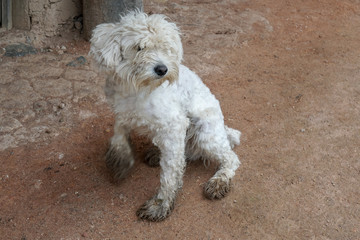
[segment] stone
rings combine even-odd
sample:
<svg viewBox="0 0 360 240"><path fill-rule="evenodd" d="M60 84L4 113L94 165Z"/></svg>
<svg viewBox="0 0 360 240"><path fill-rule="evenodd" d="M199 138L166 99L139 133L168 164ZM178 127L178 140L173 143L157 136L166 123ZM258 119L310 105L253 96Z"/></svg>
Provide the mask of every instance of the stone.
<svg viewBox="0 0 360 240"><path fill-rule="evenodd" d="M33 91L33 89L27 80L17 79L13 81L8 85L8 86L0 88L0 97L1 107L6 109L17 108L25 108L30 105L34 101L38 99L39 95Z"/></svg>
<svg viewBox="0 0 360 240"><path fill-rule="evenodd" d="M21 122L23 123L28 121L34 118L35 116L35 112L27 108L23 109L17 109L12 108L8 110L12 111L11 112L11 116L15 118ZM5 115L5 113L0 112L0 117Z"/></svg>
<svg viewBox="0 0 360 240"><path fill-rule="evenodd" d="M21 127L22 127L22 125L17 119L10 117L0 118L0 133L8 133Z"/></svg>
<svg viewBox="0 0 360 240"><path fill-rule="evenodd" d="M84 81L89 82L93 80L97 77L97 74L95 72L88 70L76 69L70 68L66 70L64 77L67 79L73 80Z"/></svg>
<svg viewBox="0 0 360 240"><path fill-rule="evenodd" d="M37 52L37 51L33 46L21 43L17 44L15 44L9 45L5 47L5 52L4 56L11 57L20 57L25 56L31 54L36 54Z"/></svg>
<svg viewBox="0 0 360 240"><path fill-rule="evenodd" d="M83 65L87 62L85 57L81 56L75 59L75 60L70 62L67 64L65 65L67 66L76 67L82 65Z"/></svg>
<svg viewBox="0 0 360 240"><path fill-rule="evenodd" d="M35 82L34 82L33 86L36 91L43 96L48 97L55 97L68 96L72 94L72 83L69 81L62 78L58 78L60 79L55 79L39 80Z"/></svg>
<svg viewBox="0 0 360 240"><path fill-rule="evenodd" d="M82 23L78 21L77 20L74 24L74 26L77 30L81 30L82 28Z"/></svg>
<svg viewBox="0 0 360 240"><path fill-rule="evenodd" d="M26 106L25 104L24 106L22 102L11 99L7 99L9 100L5 100L1 102L1 106L3 109L7 109L8 110L22 108L26 107ZM1 97L1 93L0 95Z"/></svg>
<svg viewBox="0 0 360 240"><path fill-rule="evenodd" d="M33 110L28 109L24 109L24 111L22 113L19 117L20 121L25 122L29 120L34 118L35 116L35 112L31 111Z"/></svg>
<svg viewBox="0 0 360 240"><path fill-rule="evenodd" d="M32 91L32 89L28 81L20 79L18 79L12 82L11 83L7 89L7 90L11 95L18 94L24 94L24 93Z"/></svg>
<svg viewBox="0 0 360 240"><path fill-rule="evenodd" d="M4 72L0 78L0 84L6 84L11 82L11 80L12 82L14 78L14 74L11 72L5 72L5 74Z"/></svg>
<svg viewBox="0 0 360 240"><path fill-rule="evenodd" d="M34 102L33 106L33 110L38 113L41 112L45 112L47 110L48 106L47 102L43 100L39 100L39 101Z"/></svg>
<svg viewBox="0 0 360 240"><path fill-rule="evenodd" d="M17 142L15 138L10 134L1 135L0 133L0 151L2 151L8 148L15 147L17 146Z"/></svg>
<svg viewBox="0 0 360 240"><path fill-rule="evenodd" d="M105 98L103 90L103 87L101 86L90 84L83 82L74 82L74 99L73 97L74 102L78 102L81 99L86 97L92 99L97 103L95 104L100 104L105 102Z"/></svg>
<svg viewBox="0 0 360 240"><path fill-rule="evenodd" d="M78 116L80 120L84 120L89 118L93 118L98 116L97 114L87 110L80 110L79 114Z"/></svg>
<svg viewBox="0 0 360 240"><path fill-rule="evenodd" d="M25 68L22 69L19 74L21 78L59 78L62 73L63 73L63 69L55 67L41 65L39 66L33 66L32 64L28 64L33 68L35 68L30 71L26 71Z"/></svg>

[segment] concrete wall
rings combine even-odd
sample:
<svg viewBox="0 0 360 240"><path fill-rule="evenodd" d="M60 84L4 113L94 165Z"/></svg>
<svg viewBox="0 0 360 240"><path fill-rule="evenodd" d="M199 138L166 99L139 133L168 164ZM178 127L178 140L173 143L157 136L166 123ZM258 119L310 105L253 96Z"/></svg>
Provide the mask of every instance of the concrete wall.
<svg viewBox="0 0 360 240"><path fill-rule="evenodd" d="M24 30L30 30L32 34L38 36L38 38L45 37L51 37L56 36L67 30L74 28L74 17L78 16L82 14L82 0L2 0L3 9L2 13L8 15L11 21L10 25L3 21L2 27L9 29L14 28ZM8 11L3 10L7 8L7 5L11 6Z"/></svg>
<svg viewBox="0 0 360 240"><path fill-rule="evenodd" d="M12 3L12 27L16 28L17 29L30 30L30 24L29 5L29 0L13 0Z"/></svg>
<svg viewBox="0 0 360 240"><path fill-rule="evenodd" d="M73 18L80 15L82 12L82 0L28 0L29 4L29 8L30 26L32 31L38 34L44 34L44 36L49 37L55 36L61 34L62 31L73 28L74 26Z"/></svg>
<svg viewBox="0 0 360 240"><path fill-rule="evenodd" d="M11 15L12 25L14 29L30 30L33 43L41 43L45 39L49 37L59 36L63 36L74 31L81 32L83 25L81 20L84 19L84 35L87 40L90 38L92 29L98 24L105 22L112 22L118 20L120 14L136 8L142 9L143 1L141 0L0 0L4 2L10 2L12 8ZM80 17L78 17L84 13L84 18Z"/></svg>

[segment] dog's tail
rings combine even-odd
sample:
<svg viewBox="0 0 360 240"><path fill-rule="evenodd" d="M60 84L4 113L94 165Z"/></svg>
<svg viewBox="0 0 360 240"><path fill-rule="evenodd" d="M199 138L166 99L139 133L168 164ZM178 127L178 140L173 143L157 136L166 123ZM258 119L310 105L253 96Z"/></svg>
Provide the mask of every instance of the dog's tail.
<svg viewBox="0 0 360 240"><path fill-rule="evenodd" d="M227 132L227 137L230 143L232 149L233 148L235 147L235 145L239 145L240 143L241 132L235 129L233 129L227 126L225 126L226 134Z"/></svg>

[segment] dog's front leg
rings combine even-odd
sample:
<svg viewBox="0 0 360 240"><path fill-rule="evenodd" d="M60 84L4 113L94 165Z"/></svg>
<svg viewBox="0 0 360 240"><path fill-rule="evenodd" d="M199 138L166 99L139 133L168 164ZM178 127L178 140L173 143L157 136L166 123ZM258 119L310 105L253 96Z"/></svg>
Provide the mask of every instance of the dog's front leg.
<svg viewBox="0 0 360 240"><path fill-rule="evenodd" d="M134 160L132 152L129 141L129 129L121 125L117 119L114 128L114 134L111 140L110 146L106 155L106 165L111 172L112 172L113 176L117 181L125 177L128 171L134 164Z"/></svg>
<svg viewBox="0 0 360 240"><path fill-rule="evenodd" d="M177 193L182 186L183 180L182 181L185 164L185 140L186 130L185 129L175 130L173 134L168 132L158 133L153 140L154 144L160 149L161 155L160 164L161 168L160 181L161 186L157 194L147 201L143 205L137 212L137 216L142 219L147 219L153 221L160 221L165 219L171 212L173 210Z"/></svg>

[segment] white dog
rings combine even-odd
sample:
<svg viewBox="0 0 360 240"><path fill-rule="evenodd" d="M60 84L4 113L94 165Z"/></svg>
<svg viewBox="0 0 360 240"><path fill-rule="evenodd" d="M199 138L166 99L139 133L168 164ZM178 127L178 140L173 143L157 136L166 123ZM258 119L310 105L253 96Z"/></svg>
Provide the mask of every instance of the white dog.
<svg viewBox="0 0 360 240"><path fill-rule="evenodd" d="M135 130L139 134L149 136L154 146L146 155L146 159L150 165L160 164L161 168L160 182L161 186L156 195L146 202L137 212L138 218L158 221L165 219L172 211L176 196L183 183L183 174L187 158L191 160L200 158L213 160L219 163L219 169L215 174L205 185L204 190L205 196L211 199L219 199L225 196L230 190L230 182L240 164L238 158L231 148L240 143L240 132L225 126L219 103L210 91L196 74L181 64L183 51L178 29L175 24L167 21L165 15L149 15L136 11L123 16L119 23L100 24L94 29L91 44L90 52L107 76L105 91L106 95L116 114L114 134L111 140L111 145L106 156L106 162L116 178L121 179L134 164L134 160L130 144L129 134L131 130Z"/></svg>

